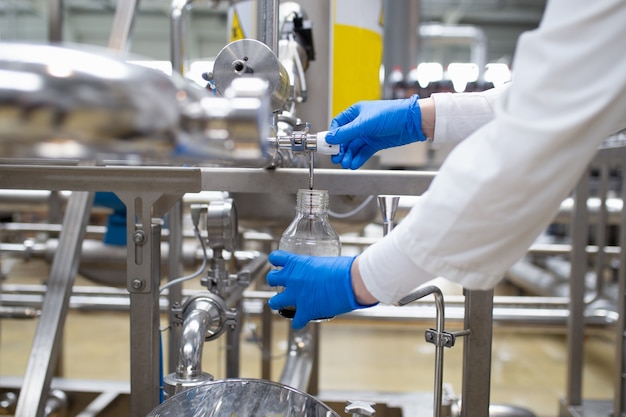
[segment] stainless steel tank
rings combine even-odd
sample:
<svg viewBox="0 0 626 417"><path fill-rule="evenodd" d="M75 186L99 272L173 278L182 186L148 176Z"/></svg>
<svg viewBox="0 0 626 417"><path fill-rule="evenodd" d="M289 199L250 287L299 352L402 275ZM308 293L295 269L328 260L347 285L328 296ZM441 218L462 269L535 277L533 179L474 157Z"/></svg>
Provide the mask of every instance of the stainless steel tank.
<svg viewBox="0 0 626 417"><path fill-rule="evenodd" d="M340 417L337 413L311 395L279 383L266 380L252 379L225 379L227 380L212 381L200 386L188 390L175 395L158 406L150 413L148 417L257 417Z"/></svg>

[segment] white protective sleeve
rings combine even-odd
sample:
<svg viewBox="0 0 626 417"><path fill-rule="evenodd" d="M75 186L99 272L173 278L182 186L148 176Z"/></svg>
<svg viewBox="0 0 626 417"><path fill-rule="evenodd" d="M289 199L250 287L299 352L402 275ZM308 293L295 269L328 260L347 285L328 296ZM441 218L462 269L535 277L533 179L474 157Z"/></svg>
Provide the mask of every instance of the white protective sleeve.
<svg viewBox="0 0 626 417"><path fill-rule="evenodd" d="M487 289L496 285L507 269L524 255L530 245L552 220L560 204L570 191L604 139L626 127L626 55L623 48L626 35L626 2L622 0L549 0L539 28L520 36L514 63L514 81L496 102L494 119L456 146L445 161L428 191L420 198L407 217L386 237L364 251L360 258L359 267L366 288L382 303L393 303L421 284L439 275L471 289Z"/></svg>
<svg viewBox="0 0 626 417"><path fill-rule="evenodd" d="M494 115L494 106L495 102L500 96L508 88L509 84L508 84L482 92L468 93L438 93L430 95L434 99L436 115L433 141L436 143L443 142L459 142L493 119Z"/></svg>

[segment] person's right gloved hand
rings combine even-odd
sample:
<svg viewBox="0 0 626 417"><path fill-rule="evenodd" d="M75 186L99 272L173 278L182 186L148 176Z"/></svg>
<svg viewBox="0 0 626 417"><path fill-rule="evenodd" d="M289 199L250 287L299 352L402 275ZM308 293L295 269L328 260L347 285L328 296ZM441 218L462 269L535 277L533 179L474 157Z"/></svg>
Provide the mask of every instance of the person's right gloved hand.
<svg viewBox="0 0 626 417"><path fill-rule="evenodd" d="M356 169L360 167L373 155L378 151L383 149L405 145L414 142L427 140L422 131L421 113L417 94L407 99L364 101L355 104L341 113L332 120L329 131L326 136L326 141L330 144L341 144L341 150L339 154L332 156L331 161L337 164L341 164L343 168Z"/></svg>

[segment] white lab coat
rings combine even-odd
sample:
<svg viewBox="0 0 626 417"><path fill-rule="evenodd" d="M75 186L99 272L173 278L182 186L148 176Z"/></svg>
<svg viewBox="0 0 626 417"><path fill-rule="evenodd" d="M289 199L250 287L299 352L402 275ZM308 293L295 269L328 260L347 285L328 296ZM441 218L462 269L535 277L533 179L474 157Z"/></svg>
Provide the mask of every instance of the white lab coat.
<svg viewBox="0 0 626 417"><path fill-rule="evenodd" d="M552 220L561 202L571 190L604 139L626 127L626 0L549 0L540 27L520 36L514 61L514 79L510 86L497 97L467 99L462 95L442 95L435 98L436 112L435 141L442 135L457 139L467 133L472 134L457 145L445 161L429 189L418 201L404 220L385 238L365 250L359 259L359 268L366 288L382 303L393 303L418 286L440 275L469 289L487 289L496 285L507 269L524 255L530 245ZM483 119L470 122L478 113Z"/></svg>

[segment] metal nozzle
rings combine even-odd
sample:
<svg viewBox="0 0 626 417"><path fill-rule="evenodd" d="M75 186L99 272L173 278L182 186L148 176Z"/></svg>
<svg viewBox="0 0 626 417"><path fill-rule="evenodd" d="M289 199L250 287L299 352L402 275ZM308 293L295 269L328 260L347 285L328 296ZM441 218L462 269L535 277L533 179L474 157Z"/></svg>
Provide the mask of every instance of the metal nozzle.
<svg viewBox="0 0 626 417"><path fill-rule="evenodd" d="M380 195L378 198L378 202L383 222L383 234L386 235L393 229L395 225L394 223L399 201L399 196Z"/></svg>

